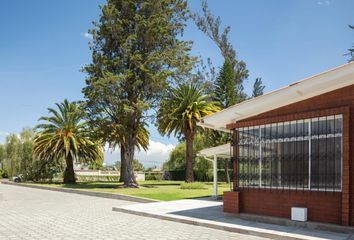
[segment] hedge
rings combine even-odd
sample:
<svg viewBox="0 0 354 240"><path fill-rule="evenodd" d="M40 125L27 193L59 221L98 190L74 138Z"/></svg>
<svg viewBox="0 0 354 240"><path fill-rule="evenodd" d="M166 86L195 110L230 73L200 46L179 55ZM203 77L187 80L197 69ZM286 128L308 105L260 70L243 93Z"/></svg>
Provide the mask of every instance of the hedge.
<svg viewBox="0 0 354 240"><path fill-rule="evenodd" d="M79 182L114 182L119 181L119 176L100 175L77 175L76 173L76 177Z"/></svg>
<svg viewBox="0 0 354 240"><path fill-rule="evenodd" d="M185 170L173 170L171 171L165 171L164 175L164 179L167 180L180 181L184 181L185 179ZM204 172L194 171L194 175L195 181L202 182L208 182L213 181L213 175L212 173ZM218 172L218 182L226 182L226 178L225 171L221 169L219 169ZM229 170L229 175L231 180L233 177L233 171L231 170Z"/></svg>

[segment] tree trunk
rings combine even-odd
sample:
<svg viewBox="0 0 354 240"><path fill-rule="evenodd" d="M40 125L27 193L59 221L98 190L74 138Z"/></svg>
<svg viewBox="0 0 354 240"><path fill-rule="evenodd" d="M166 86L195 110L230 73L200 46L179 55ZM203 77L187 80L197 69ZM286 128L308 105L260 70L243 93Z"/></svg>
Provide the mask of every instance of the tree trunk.
<svg viewBox="0 0 354 240"><path fill-rule="evenodd" d="M71 155L72 154L69 154L66 159L66 167L64 173L64 178L63 180L65 184L76 183L75 172L74 173L73 159Z"/></svg>
<svg viewBox="0 0 354 240"><path fill-rule="evenodd" d="M225 159L224 167L225 173L225 180L228 185L230 183L229 168L229 160L227 159Z"/></svg>
<svg viewBox="0 0 354 240"><path fill-rule="evenodd" d="M126 165L125 154L124 145L122 144L120 144L120 154L121 158L119 159L121 159L120 174L119 182L124 182L124 178L126 170L124 169L126 169Z"/></svg>
<svg viewBox="0 0 354 240"><path fill-rule="evenodd" d="M185 135L186 139L186 182L194 182L194 178L193 167L194 163L193 158L193 141L194 137L192 132L188 131Z"/></svg>
<svg viewBox="0 0 354 240"><path fill-rule="evenodd" d="M126 139L127 140L123 143L124 145L124 158L126 163L125 167L124 180L124 187L138 187L138 185L136 181L134 172L133 168L133 164L134 154L136 143L136 136L133 134L127 134Z"/></svg>

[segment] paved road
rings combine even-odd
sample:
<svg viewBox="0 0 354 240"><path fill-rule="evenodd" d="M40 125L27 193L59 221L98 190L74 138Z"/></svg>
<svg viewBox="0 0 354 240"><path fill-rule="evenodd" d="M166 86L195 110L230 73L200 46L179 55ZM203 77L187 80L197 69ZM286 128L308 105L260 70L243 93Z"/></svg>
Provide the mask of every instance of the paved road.
<svg viewBox="0 0 354 240"><path fill-rule="evenodd" d="M135 203L124 201L93 197L74 194L27 188L0 184L0 192L3 193L3 200L0 199L0 239L24 239L28 240L35 239L83 239L87 240L106 239L130 239L134 240L145 239L161 239L165 240L174 239L196 239L200 240L207 239L263 239L257 237L244 235L179 223L115 212L112 211L112 206L120 206Z"/></svg>

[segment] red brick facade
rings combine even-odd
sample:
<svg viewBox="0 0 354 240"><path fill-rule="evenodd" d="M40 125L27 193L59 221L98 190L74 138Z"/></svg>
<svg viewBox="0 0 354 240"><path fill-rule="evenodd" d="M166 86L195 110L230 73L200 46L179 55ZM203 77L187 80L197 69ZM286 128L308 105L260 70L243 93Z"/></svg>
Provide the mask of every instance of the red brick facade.
<svg viewBox="0 0 354 240"><path fill-rule="evenodd" d="M239 203L239 192L237 191L231 191L227 192L224 192L223 198L224 200L223 208L224 212L232 213L236 214L240 212L239 209L240 204Z"/></svg>
<svg viewBox="0 0 354 240"><path fill-rule="evenodd" d="M354 184L351 184L354 179L353 163L354 159L354 141L354 132L350 129L354 123L354 86L349 86L344 88L274 110L259 115L233 124L228 125L229 130L241 127L301 119L337 114L343 114L343 149L342 192L326 192L283 190L246 190L240 189L238 194L225 193L224 198L224 210L228 212L232 212L232 208L235 207L234 199L237 195L238 208L239 212L267 215L281 217L290 218L291 210L291 206L303 206L308 208L308 219L312 221L325 222L346 225L354 225ZM234 180L234 190L238 189L236 185L238 181ZM235 157L237 152L237 146L234 150ZM237 172L237 166L234 166L234 171Z"/></svg>

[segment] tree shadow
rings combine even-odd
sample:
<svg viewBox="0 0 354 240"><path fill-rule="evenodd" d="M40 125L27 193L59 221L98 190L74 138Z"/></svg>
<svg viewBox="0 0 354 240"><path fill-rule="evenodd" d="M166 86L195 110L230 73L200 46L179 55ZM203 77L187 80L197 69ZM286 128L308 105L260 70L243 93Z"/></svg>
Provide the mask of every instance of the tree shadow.
<svg viewBox="0 0 354 240"><path fill-rule="evenodd" d="M61 185L65 188L88 189L100 188L105 189L121 189L123 184L124 183L116 183L108 182L110 183L100 182L101 183L93 182L78 182L80 183L72 184L63 184ZM148 188L157 188L166 186L180 186L180 184L178 183L160 183L152 184L146 183L148 184L139 184L139 187Z"/></svg>
<svg viewBox="0 0 354 240"><path fill-rule="evenodd" d="M108 189L117 189L121 184L103 183L96 183L84 182L86 183L68 184L63 184L62 186L65 188L85 189L93 189L97 188Z"/></svg>
<svg viewBox="0 0 354 240"><path fill-rule="evenodd" d="M180 184L178 183L171 183L165 184L167 183L162 183L160 184L139 184L139 186L140 186L148 188L156 188L164 186L180 186Z"/></svg>

